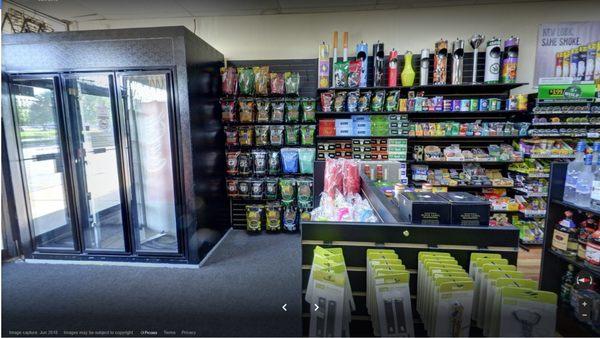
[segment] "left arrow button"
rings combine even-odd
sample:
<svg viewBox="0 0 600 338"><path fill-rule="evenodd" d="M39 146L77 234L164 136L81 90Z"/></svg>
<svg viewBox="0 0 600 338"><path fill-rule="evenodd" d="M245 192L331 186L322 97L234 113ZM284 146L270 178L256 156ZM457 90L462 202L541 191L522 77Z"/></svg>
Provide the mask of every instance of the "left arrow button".
<svg viewBox="0 0 600 338"><path fill-rule="evenodd" d="M287 312L286 306L288 305L286 304L285 303L282 307L283 310Z"/></svg>

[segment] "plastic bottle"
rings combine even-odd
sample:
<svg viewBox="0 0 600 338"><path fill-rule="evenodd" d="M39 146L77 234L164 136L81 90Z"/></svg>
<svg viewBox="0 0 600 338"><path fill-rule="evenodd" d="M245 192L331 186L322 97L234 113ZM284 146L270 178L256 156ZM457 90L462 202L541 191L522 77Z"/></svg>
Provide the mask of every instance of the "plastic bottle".
<svg viewBox="0 0 600 338"><path fill-rule="evenodd" d="M594 171L594 179L592 183L592 190L590 198L590 206L592 209L600 211L600 155L599 157L598 155L596 164L596 168Z"/></svg>
<svg viewBox="0 0 600 338"><path fill-rule="evenodd" d="M563 201L573 203L575 199L576 193L577 175L583 170L584 162L585 149L586 145L585 141L580 140L577 145L576 154L576 158L568 164L563 197Z"/></svg>
<svg viewBox="0 0 600 338"><path fill-rule="evenodd" d="M594 174L592 171L592 155L590 154L585 155L584 166L583 171L581 171L577 178L576 191L575 204L582 207L590 207L590 197L592 188L592 184L594 179Z"/></svg>
<svg viewBox="0 0 600 338"><path fill-rule="evenodd" d="M598 170L598 166L597 164L600 157L600 142L594 142L593 145L593 154L592 152L593 158L592 171L594 174Z"/></svg>

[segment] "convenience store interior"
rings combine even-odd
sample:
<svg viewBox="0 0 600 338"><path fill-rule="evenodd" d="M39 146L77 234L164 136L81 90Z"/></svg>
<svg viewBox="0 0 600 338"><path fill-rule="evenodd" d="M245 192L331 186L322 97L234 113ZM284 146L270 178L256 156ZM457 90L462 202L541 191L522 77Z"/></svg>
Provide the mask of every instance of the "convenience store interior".
<svg viewBox="0 0 600 338"><path fill-rule="evenodd" d="M2 335L141 336L497 336L526 335L599 336L600 332L600 187L594 175L600 180L600 26L596 0L474 0L218 1L53 1L13 0L2 2ZM442 317L444 287L435 283L446 283L460 309L458 317ZM526 308L537 310L532 325L517 314ZM510 320L504 317L507 301L518 305ZM453 326L435 326L448 318Z"/></svg>

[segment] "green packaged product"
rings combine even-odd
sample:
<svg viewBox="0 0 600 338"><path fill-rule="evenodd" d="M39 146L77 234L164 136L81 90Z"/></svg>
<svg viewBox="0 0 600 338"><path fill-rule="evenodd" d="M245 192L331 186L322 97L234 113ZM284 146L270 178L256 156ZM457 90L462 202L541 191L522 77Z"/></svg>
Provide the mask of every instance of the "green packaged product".
<svg viewBox="0 0 600 338"><path fill-rule="evenodd" d="M315 122L316 120L315 112L316 110L316 101L315 99L307 98L303 98L302 101L302 121L305 122Z"/></svg>
<svg viewBox="0 0 600 338"><path fill-rule="evenodd" d="M266 221L266 232L277 232L281 231L281 221L282 217L281 212L281 206L277 203L268 203L265 209L266 209L265 215Z"/></svg>
<svg viewBox="0 0 600 338"><path fill-rule="evenodd" d="M312 208L313 202L313 181L308 179L301 179L297 180L297 184L298 206L303 209Z"/></svg>
<svg viewBox="0 0 600 338"><path fill-rule="evenodd" d="M283 145L283 138L284 126L280 125L272 125L268 127L270 131L269 135L270 143L273 146L279 146Z"/></svg>
<svg viewBox="0 0 600 338"><path fill-rule="evenodd" d="M262 222L263 206L259 205L246 205L246 221L247 225L246 230L249 232L260 232L262 229Z"/></svg>
<svg viewBox="0 0 600 338"><path fill-rule="evenodd" d="M293 232L297 230L298 226L297 208L292 206L288 206L284 208L283 223L283 230L289 232Z"/></svg>
<svg viewBox="0 0 600 338"><path fill-rule="evenodd" d="M277 175L280 173L281 169L281 165L280 152L277 150L273 150L275 151L270 151L268 157L268 174L271 175Z"/></svg>
<svg viewBox="0 0 600 338"><path fill-rule="evenodd" d="M289 125L285 126L285 139L286 145L298 145L299 143L299 126L297 125Z"/></svg>
<svg viewBox="0 0 600 338"><path fill-rule="evenodd" d="M333 81L334 87L341 88L348 87L349 61L339 61L334 63L333 67L333 77L334 77Z"/></svg>
<svg viewBox="0 0 600 338"><path fill-rule="evenodd" d="M388 92L386 98L385 110L388 112L396 112L398 109L398 107L399 91L395 90Z"/></svg>
<svg viewBox="0 0 600 338"><path fill-rule="evenodd" d="M284 74L285 82L285 88L286 94L291 94L298 95L299 91L300 80L300 76L299 73L295 72L287 72Z"/></svg>
<svg viewBox="0 0 600 338"><path fill-rule="evenodd" d="M380 91L376 91L371 100L371 111L378 112L382 111L384 103L385 93L386 92L382 90Z"/></svg>
<svg viewBox="0 0 600 338"><path fill-rule="evenodd" d="M265 146L269 145L269 126L260 125L256 125L258 126L255 126L255 145L258 146Z"/></svg>
<svg viewBox="0 0 600 338"><path fill-rule="evenodd" d="M297 100L289 100L285 102L286 108L286 113L285 117L286 122L299 122L300 116L300 110L299 112L300 102Z"/></svg>
<svg viewBox="0 0 600 338"><path fill-rule="evenodd" d="M256 111L257 109L256 117L256 121L262 123L269 122L270 118L270 113L269 115L271 103L270 105L270 99L258 99L255 101L256 105Z"/></svg>
<svg viewBox="0 0 600 338"><path fill-rule="evenodd" d="M300 219L303 221L307 221L305 222L311 221L311 217L310 210L308 209L305 209L301 210Z"/></svg>
<svg viewBox="0 0 600 338"><path fill-rule="evenodd" d="M314 138L316 130L316 126L314 125L308 125L304 126L301 126L300 130L301 134L301 145L314 145Z"/></svg>
<svg viewBox="0 0 600 338"><path fill-rule="evenodd" d="M238 71L238 77L239 91L241 95L253 95L255 87L255 75L252 68L239 67L237 71Z"/></svg>
<svg viewBox="0 0 600 338"><path fill-rule="evenodd" d="M300 174L313 174L314 163L315 157L315 148L300 148L298 150Z"/></svg>
<svg viewBox="0 0 600 338"><path fill-rule="evenodd" d="M264 66L260 67L256 66L258 67L253 67L253 71L255 79L254 81L255 89L255 93L259 95L268 95L269 81L269 66Z"/></svg>
<svg viewBox="0 0 600 338"><path fill-rule="evenodd" d="M334 102L334 111L337 112L342 112L345 110L346 98L346 94L348 94L344 91L339 91L341 92L336 92Z"/></svg>
<svg viewBox="0 0 600 338"><path fill-rule="evenodd" d="M272 179L266 179L265 182L265 195L266 199L271 200L276 200L278 197L278 181L280 181L276 178Z"/></svg>
<svg viewBox="0 0 600 338"><path fill-rule="evenodd" d="M295 196L295 185L296 183L294 179L291 179L283 178L279 180L280 191L281 195L281 201L284 206L288 206L292 204L293 204Z"/></svg>

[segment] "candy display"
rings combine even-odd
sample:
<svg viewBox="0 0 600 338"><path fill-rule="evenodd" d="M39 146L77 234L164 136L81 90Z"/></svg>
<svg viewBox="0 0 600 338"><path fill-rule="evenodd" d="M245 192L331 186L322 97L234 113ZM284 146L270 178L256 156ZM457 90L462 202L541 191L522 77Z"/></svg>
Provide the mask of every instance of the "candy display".
<svg viewBox="0 0 600 338"><path fill-rule="evenodd" d="M427 123L414 123L410 125L410 129L409 136L418 137L469 136L481 136L485 137L502 136L526 136L529 127L529 123L495 122L483 122L463 123L452 121L447 122Z"/></svg>
<svg viewBox="0 0 600 338"><path fill-rule="evenodd" d="M497 187L511 187L515 184L512 179L508 177L504 177L499 169L484 168L475 163L463 164L462 170L444 168L436 169L430 169L426 166L422 165L412 165L411 168L413 173L412 178L414 182L426 182L434 186L447 186L451 187L470 186Z"/></svg>
<svg viewBox="0 0 600 338"><path fill-rule="evenodd" d="M433 145L429 146L421 146L415 145L415 149L413 149L413 159L416 161L429 161L480 162L517 162L523 160L523 155L519 152L515 151L511 145L505 144L492 144L485 148L479 148L461 149L459 144L455 144L442 148Z"/></svg>
<svg viewBox="0 0 600 338"><path fill-rule="evenodd" d="M316 221L356 222L360 222L375 223L379 221L368 201L360 197L360 195L353 195L343 196L338 190L332 198L326 193L322 193L320 200L319 207L315 208L311 213L311 220Z"/></svg>

